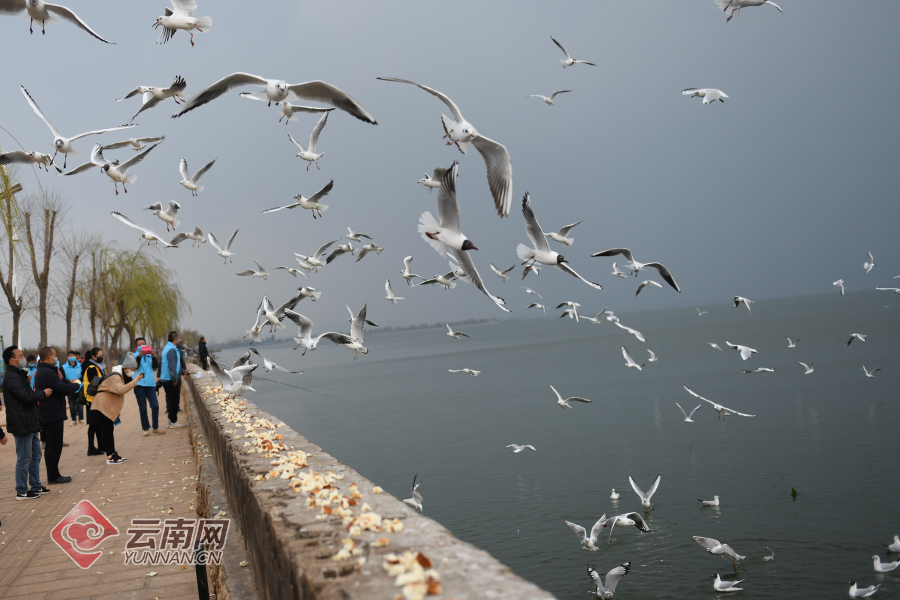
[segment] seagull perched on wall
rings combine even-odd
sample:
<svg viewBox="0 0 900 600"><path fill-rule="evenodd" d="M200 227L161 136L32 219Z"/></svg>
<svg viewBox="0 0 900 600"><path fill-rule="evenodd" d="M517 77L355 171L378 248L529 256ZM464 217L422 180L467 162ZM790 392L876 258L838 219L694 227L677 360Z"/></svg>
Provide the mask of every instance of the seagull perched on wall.
<svg viewBox="0 0 900 600"><path fill-rule="evenodd" d="M624 266L631 270L635 277L642 269L649 268L655 269L666 282L674 289L680 293L680 289L670 272L665 266L658 262L642 263L635 260L631 251L626 248L613 248L611 249L595 253L590 256L595 257L604 257L621 255L630 263Z"/></svg>
<svg viewBox="0 0 900 600"><path fill-rule="evenodd" d="M166 99L172 98L177 105L187 100L188 96L183 93L186 88L186 81L180 76L175 76L173 83L168 88L160 88L152 86L138 86L127 94L122 98L116 99L116 103L140 94L142 98L142 106L134 115L131 119L130 123L143 111L158 105Z"/></svg>
<svg viewBox="0 0 900 600"><path fill-rule="evenodd" d="M413 485L411 489L413 498L401 500L405 503L413 507L418 511L423 511L423 507L422 503L423 499L421 495L418 491L418 488L422 481L416 482L417 474L414 477Z"/></svg>

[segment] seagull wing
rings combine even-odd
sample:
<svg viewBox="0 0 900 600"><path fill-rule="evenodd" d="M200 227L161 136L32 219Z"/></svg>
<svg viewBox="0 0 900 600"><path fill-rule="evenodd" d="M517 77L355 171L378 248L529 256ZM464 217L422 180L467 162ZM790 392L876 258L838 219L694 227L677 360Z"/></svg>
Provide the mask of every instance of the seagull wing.
<svg viewBox="0 0 900 600"><path fill-rule="evenodd" d="M208 237L210 243L218 252L222 252L224 250L223 249L218 242L213 233L209 232Z"/></svg>
<svg viewBox="0 0 900 600"><path fill-rule="evenodd" d="M191 183L196 184L205 173L213 166L217 159L215 159L209 163L196 172L192 178L190 178Z"/></svg>
<svg viewBox="0 0 900 600"><path fill-rule="evenodd" d="M55 138L62 137L52 123L45 116L39 108L36 103L24 87L25 86L20 86L21 90L27 101L33 110L46 124Z"/></svg>
<svg viewBox="0 0 900 600"><path fill-rule="evenodd" d="M456 180L458 172L458 162L454 161L448 173L444 175L441 181L436 200L437 204L437 210L441 226L458 233L460 232L460 224L459 207L456 192Z"/></svg>
<svg viewBox="0 0 900 600"><path fill-rule="evenodd" d="M709 400L692 391L692 390L685 385L684 384L684 389L689 393L695 397L702 400L714 405L716 404L716 403Z"/></svg>
<svg viewBox="0 0 900 600"><path fill-rule="evenodd" d="M549 244L543 234L543 232L532 210L530 199L530 195L526 193L523 199L522 210L526 223L526 231L535 249L550 252Z"/></svg>
<svg viewBox="0 0 900 600"><path fill-rule="evenodd" d="M522 287L528 292L526 293L531 293L538 296L541 300L543 298L536 292L527 287L523 286Z"/></svg>
<svg viewBox="0 0 900 600"><path fill-rule="evenodd" d="M438 91L423 85L410 81L402 79L378 77L378 80L398 82L414 85L435 96L445 103L452 113L455 121L459 122L465 120L456 104L446 95Z"/></svg>
<svg viewBox="0 0 900 600"><path fill-rule="evenodd" d="M595 289L603 289L601 285L587 280L581 276L573 269L569 265L565 263L558 263L554 266L560 270L574 276L590 286ZM546 240L544 243L546 244Z"/></svg>
<svg viewBox="0 0 900 600"><path fill-rule="evenodd" d="M366 321L367 305L365 305L353 319L351 323L351 328L350 337L355 341L362 343L363 341L365 321Z"/></svg>
<svg viewBox="0 0 900 600"><path fill-rule="evenodd" d="M693 541L705 549L709 552L715 554L722 554L721 550L722 544L717 540L712 538L708 538L700 536L691 536ZM715 553L714 550L718 550Z"/></svg>
<svg viewBox="0 0 900 600"><path fill-rule="evenodd" d="M585 528L581 526L574 523L568 521L564 521L569 528L579 537L581 544L584 544L587 538L587 533Z"/></svg>
<svg viewBox="0 0 900 600"><path fill-rule="evenodd" d="M4 153L0 153L0 165L7 165L15 163L28 164L34 163L30 154L24 151L20 150L18 151L12 151Z"/></svg>
<svg viewBox="0 0 900 600"><path fill-rule="evenodd" d="M558 233L563 237L567 236L572 229L584 221L581 221L576 223L565 226L560 229ZM556 93L561 93L560 91Z"/></svg>
<svg viewBox="0 0 900 600"><path fill-rule="evenodd" d="M467 251L458 251L451 248L451 252L461 267L465 272L465 278L474 285L486 295L502 310L506 312L512 312L503 306L506 304L504 299L492 295L486 288L473 262L471 257Z"/></svg>
<svg viewBox="0 0 900 600"><path fill-rule="evenodd" d="M432 179L437 181L441 180L448 170L447 168L435 168L433 171Z"/></svg>
<svg viewBox="0 0 900 600"><path fill-rule="evenodd" d="M186 159L183 158L179 164L179 170L183 180L188 182L191 179L187 164Z"/></svg>
<svg viewBox="0 0 900 600"><path fill-rule="evenodd" d="M88 33L97 39L108 44L113 44L113 43L105 39L92 30L92 29L71 10L64 6L45 3L46 10L51 14L59 18L67 21L75 25Z"/></svg>
<svg viewBox="0 0 900 600"><path fill-rule="evenodd" d="M687 414L677 401L676 400L676 405L681 411L682 412L686 419L689 418ZM693 414L692 412L691 414Z"/></svg>
<svg viewBox="0 0 900 600"><path fill-rule="evenodd" d="M239 227L229 239L225 246L225 251L230 251L231 246L240 228Z"/></svg>
<svg viewBox="0 0 900 600"><path fill-rule="evenodd" d="M513 188L511 160L508 151L504 145L478 134L471 142L482 156L486 165L488 181L498 215L502 218L508 216L511 208Z"/></svg>
<svg viewBox="0 0 900 600"><path fill-rule="evenodd" d="M182 14L189 16L192 16L197 9L197 5L195 0L170 0L175 13Z"/></svg>
<svg viewBox="0 0 900 600"><path fill-rule="evenodd" d="M570 60L571 58L568 52L565 47L551 36L551 39L565 55L566 59Z"/></svg>
<svg viewBox="0 0 900 600"><path fill-rule="evenodd" d="M27 9L25 0L0 0L0 14L12 15L16 15Z"/></svg>
<svg viewBox="0 0 900 600"><path fill-rule="evenodd" d="M623 356L628 364L635 365L637 365L636 364L630 355L625 347L623 345L622 350L622 352ZM641 492L636 488L636 490L640 496ZM632 482L633 487L634 487L634 483Z"/></svg>
<svg viewBox="0 0 900 600"><path fill-rule="evenodd" d="M592 402L592 400L586 399L579 397L570 397L566 399L566 402L577 401L577 402L590 403Z"/></svg>
<svg viewBox="0 0 900 600"><path fill-rule="evenodd" d="M68 138L70 142L87 136L100 134L113 131L135 127L137 125L131 124L120 126L117 127L98 130L91 131L79 134L70 138Z"/></svg>
<svg viewBox="0 0 900 600"><path fill-rule="evenodd" d="M142 112L157 105L162 102L162 98L158 98L150 92L145 92L142 97L142 104L138 111L131 117L131 123Z"/></svg>
<svg viewBox="0 0 900 600"><path fill-rule="evenodd" d="M309 152L314 153L316 152L316 148L319 136L326 123L329 113L325 112L320 119L316 125L311 133L309 143Z"/></svg>
<svg viewBox="0 0 900 600"><path fill-rule="evenodd" d="M596 543L600 532L602 530L605 518L601 517L593 526L591 530L589 538L592 544ZM524 446L530 448L534 450L533 446Z"/></svg>
<svg viewBox="0 0 900 600"><path fill-rule="evenodd" d="M173 200L169 200L167 207L167 212L174 216L181 207L177 202Z"/></svg>
<svg viewBox="0 0 900 600"><path fill-rule="evenodd" d="M325 103L342 110L363 121L372 124L377 124L376 120L361 104L341 89L323 81L317 80L288 86L289 91L299 98L306 100Z"/></svg>
<svg viewBox="0 0 900 600"><path fill-rule="evenodd" d="M266 79L250 74L241 72L236 72L221 79L215 82L194 96L188 101L182 105L177 112L172 115L172 118L177 118L190 111L217 98L233 88L248 85L259 85L266 86L268 82Z"/></svg>
<svg viewBox="0 0 900 600"><path fill-rule="evenodd" d="M176 245L187 239L189 239L185 233L177 233L168 243L172 246Z"/></svg>
<svg viewBox="0 0 900 600"><path fill-rule="evenodd" d="M688 418L692 418L695 412L701 408L702 406L703 405L699 405L695 408L694 408Z"/></svg>
<svg viewBox="0 0 900 600"><path fill-rule="evenodd" d="M638 494L642 501L647 500L649 501L649 496L642 491L638 486L631 476L629 476L629 482L634 491ZM628 358L625 359L628 360Z"/></svg>
<svg viewBox="0 0 900 600"><path fill-rule="evenodd" d="M646 264L643 266L652 268L658 271L661 277L671 286L680 293L681 291L679 287L669 271L666 267L661 264L657 262L651 262Z"/></svg>
<svg viewBox="0 0 900 600"><path fill-rule="evenodd" d="M127 217L119 212L113 211L112 216L118 220L129 226L139 230L145 233L154 233L146 228L142 226L137 224Z"/></svg>
<svg viewBox="0 0 900 600"><path fill-rule="evenodd" d="M162 211L162 204L159 202L153 204L143 207L145 211L146 210L158 211Z"/></svg>
<svg viewBox="0 0 900 600"><path fill-rule="evenodd" d="M629 571L631 563L629 561L618 566L609 571L606 576L605 587L610 593L614 593L616 587L618 583Z"/></svg>
<svg viewBox="0 0 900 600"><path fill-rule="evenodd" d="M234 382L234 380L230 374L222 369L218 364L212 357L208 357L210 366L214 376L221 381L224 385L232 385Z"/></svg>
<svg viewBox="0 0 900 600"><path fill-rule="evenodd" d="M514 269L516 265L513 265L513 266L507 269L502 271L501 273L504 274L508 273Z"/></svg>
<svg viewBox="0 0 900 600"><path fill-rule="evenodd" d="M81 165L62 174L64 176L68 176L78 174L84 172L100 165L98 165L93 162L88 162ZM1 160L0 164L3 164Z"/></svg>
<svg viewBox="0 0 900 600"><path fill-rule="evenodd" d="M306 148L295 140L294 139L291 135L289 131L288 130L287 134L291 142L295 144L300 150L301 152L305 152Z"/></svg>
<svg viewBox="0 0 900 600"><path fill-rule="evenodd" d="M158 146L160 142L159 142L145 149L118 166L118 171L123 174L143 160L154 148Z"/></svg>
<svg viewBox="0 0 900 600"><path fill-rule="evenodd" d="M629 262L634 262L633 256L630 250L626 248L615 248L595 253L590 256L595 257L605 257L619 255L623 255Z"/></svg>
<svg viewBox="0 0 900 600"><path fill-rule="evenodd" d="M659 474L658 476L647 492L647 496L648 502L652 496L653 496L657 489L661 480L661 476Z"/></svg>
<svg viewBox="0 0 900 600"><path fill-rule="evenodd" d="M394 296L389 279L387 279L386 282L385 286L386 294L389 296Z"/></svg>
<svg viewBox="0 0 900 600"><path fill-rule="evenodd" d="M333 189L334 181L333 179L320 190L311 196L309 199L310 202L318 202L322 198L329 194L332 189Z"/></svg>
<svg viewBox="0 0 900 600"><path fill-rule="evenodd" d="M727 411L733 414L744 417L755 417L758 415L747 414L739 412L729 408L723 406L722 408Z"/></svg>
<svg viewBox="0 0 900 600"><path fill-rule="evenodd" d="M353 343L354 339L345 334L337 332L328 332L320 335L317 339L319 340L323 339L327 339L338 345L345 345Z"/></svg>
<svg viewBox="0 0 900 600"><path fill-rule="evenodd" d="M299 329L299 335L307 340L311 335L314 323L308 318L290 309L285 309L284 313L286 317L297 325Z"/></svg>

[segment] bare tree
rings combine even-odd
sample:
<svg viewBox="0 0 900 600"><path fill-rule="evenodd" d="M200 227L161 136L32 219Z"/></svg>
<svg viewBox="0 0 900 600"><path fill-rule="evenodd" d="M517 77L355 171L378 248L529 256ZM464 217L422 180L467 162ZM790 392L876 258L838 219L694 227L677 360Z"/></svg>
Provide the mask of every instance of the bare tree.
<svg viewBox="0 0 900 600"><path fill-rule="evenodd" d="M20 322L26 301L27 279L21 277L17 279L14 274L16 261L19 250L19 242L18 233L22 225L21 215L15 195L22 190L21 185L14 182L13 178L14 172L4 166L0 166L0 222L2 226L0 230L0 235L5 236L5 243L0 244L0 254L2 254L4 270L0 270L0 286L6 299L11 312L13 329L11 343L15 344L19 338L20 330Z"/></svg>
<svg viewBox="0 0 900 600"><path fill-rule="evenodd" d="M54 253L54 239L67 208L61 196L53 192L43 192L29 198L24 214L26 239L34 282L37 289L40 336L40 347L47 346L48 326L48 295L50 280L51 261Z"/></svg>
<svg viewBox="0 0 900 600"><path fill-rule="evenodd" d="M65 260L65 267L58 278L58 294L61 316L66 324L66 349L72 349L72 332L75 314L75 302L78 290L78 280L79 266L83 266L85 256L95 244L99 242L99 236L87 230L77 230L72 229L61 232L61 246L62 254Z"/></svg>

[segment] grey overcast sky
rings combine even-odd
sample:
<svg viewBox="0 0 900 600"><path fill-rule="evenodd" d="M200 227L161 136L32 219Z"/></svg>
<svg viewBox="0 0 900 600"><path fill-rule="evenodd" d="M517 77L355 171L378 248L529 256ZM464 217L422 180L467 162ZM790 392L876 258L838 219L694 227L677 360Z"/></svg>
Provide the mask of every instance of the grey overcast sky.
<svg viewBox="0 0 900 600"><path fill-rule="evenodd" d="M25 102L18 85L25 86L51 121L66 135L127 123L140 101L113 102L138 85L164 86L181 74L191 96L228 73L242 71L295 83L321 78L359 99L380 123L374 127L334 110L319 140L320 172L296 157L277 108L239 98L239 89L174 121L172 100L139 115L138 128L77 141L70 167L88 158L93 143L164 134L167 139L135 169L139 180L117 197L110 179L96 171L70 177L38 176L72 203L75 222L89 225L123 246L137 248L139 234L109 217L114 209L161 233L166 225L140 208L157 201L178 200L183 230L198 226L224 240L237 228L234 263L226 266L209 244L161 252L192 305L184 324L219 340L244 334L264 293L277 305L303 284L323 290L322 300L298 308L325 330L347 328L346 309L368 303L370 318L385 326L505 315L469 283L447 292L434 288L408 289L399 275L403 257L413 255L414 272L429 276L449 266L418 235L416 225L422 211L435 211L434 195L415 182L427 171L460 160L459 193L463 230L480 249L473 257L489 288L521 318L529 301L516 276L504 284L490 272L490 261L502 269L517 263L516 244L527 241L520 206L526 190L546 232L581 219L572 248L557 247L580 274L605 286L598 292L554 269L522 282L542 293L548 305L571 299L581 303L583 312L609 307L617 312L729 302L735 294L758 300L833 291L831 282L843 277L850 291L889 284L899 272L898 253L898 61L900 41L887 1L782 0L783 15L770 6L746 9L730 24L712 0L552 2L269 2L201 1L197 15L212 15L213 30L196 34L193 49L184 31L160 47L151 26L165 2L126 2L105 14L102 3L69 0L65 3L116 46L107 46L66 23L29 36L27 19L0 18L6 54L0 91L0 120L27 148L45 151L53 136ZM506 145L513 159L514 201L510 218L499 220L494 212L480 155L443 146L440 114L448 110L439 100L412 86L376 81L377 76L407 78L448 93L479 132ZM346 233L348 226L373 236L386 251L357 263L345 256L307 280L274 270L268 281L235 277L256 259L269 270ZM668 266L684 291L649 289L633 299L638 281L612 278L612 260L589 255L614 246L630 247L641 262L659 260ZM333 178L336 183L321 221L300 209L261 216L260 211L315 192ZM178 163L183 156L193 171L218 156L197 199L179 185ZM680 94L687 87L722 88L731 100L706 107ZM562 68L551 35L596 67ZM307 140L317 116L304 115L287 127L298 140ZM551 107L526 95L572 88ZM395 306L383 301L385 277L405 300ZM866 276L861 266L869 249L880 266ZM29 318L22 341L36 343L37 327ZM33 189L34 175L23 169L19 179ZM1 131L3 150L17 146ZM128 158L127 150L107 156Z"/></svg>

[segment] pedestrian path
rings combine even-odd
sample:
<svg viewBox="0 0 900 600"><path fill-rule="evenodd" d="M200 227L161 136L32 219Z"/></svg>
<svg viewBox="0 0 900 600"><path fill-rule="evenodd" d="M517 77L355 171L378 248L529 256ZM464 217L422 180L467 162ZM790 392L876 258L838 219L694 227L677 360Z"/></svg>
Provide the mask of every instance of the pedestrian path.
<svg viewBox="0 0 900 600"><path fill-rule="evenodd" d="M107 465L105 456L87 456L87 425L65 426L65 446L60 462L60 473L73 478L69 484L47 484L45 466L41 461L41 482L52 491L35 500L15 501L15 446L11 436L8 444L0 448L0 599L27 598L35 600L78 599L197 599L196 571L192 565L151 566L125 565L124 547L131 537L127 532L133 519L155 519L196 518L193 508L196 501L196 462L189 439L188 428L167 429L164 435L143 436L136 400L130 391L126 398L121 424L115 428L116 450L129 461L119 465ZM106 538L98 547L103 553L89 568L83 569L51 539L51 531L81 500L89 500L118 530L118 535ZM164 398L160 398L160 425L165 428ZM187 422L187 413L181 412L178 421ZM188 405L183 394L182 410ZM0 412L0 422L5 421L5 413Z"/></svg>

